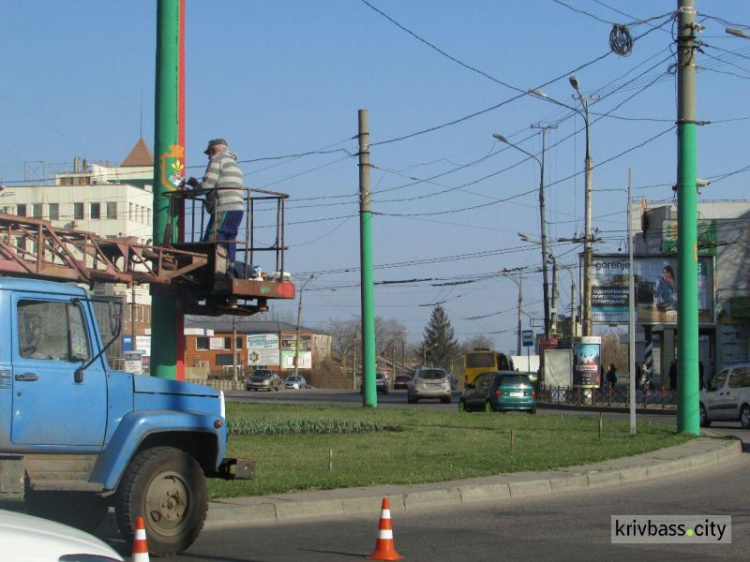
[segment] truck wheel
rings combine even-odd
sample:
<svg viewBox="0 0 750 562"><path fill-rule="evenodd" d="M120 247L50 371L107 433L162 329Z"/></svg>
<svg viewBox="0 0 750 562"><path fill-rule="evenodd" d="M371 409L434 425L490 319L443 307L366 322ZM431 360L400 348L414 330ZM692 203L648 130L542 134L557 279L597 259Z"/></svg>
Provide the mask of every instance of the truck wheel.
<svg viewBox="0 0 750 562"><path fill-rule="evenodd" d="M27 513L40 517L53 520L82 530L91 533L99 527L107 514L107 505L104 499L94 494L62 492L39 492L29 490L25 491L25 505Z"/></svg>
<svg viewBox="0 0 750 562"><path fill-rule="evenodd" d="M131 543L135 532L136 517L140 516L144 518L150 553L159 556L170 556L184 551L190 547L203 527L208 509L208 498L205 478L202 469L192 456L182 450L170 447L157 447L140 452L130 463L118 488L115 506L119 529L126 541Z"/></svg>

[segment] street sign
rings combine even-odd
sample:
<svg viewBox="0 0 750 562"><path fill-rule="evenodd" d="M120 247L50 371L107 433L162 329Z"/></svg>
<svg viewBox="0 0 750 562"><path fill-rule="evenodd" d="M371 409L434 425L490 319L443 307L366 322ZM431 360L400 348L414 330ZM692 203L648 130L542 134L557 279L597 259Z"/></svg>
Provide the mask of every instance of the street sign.
<svg viewBox="0 0 750 562"><path fill-rule="evenodd" d="M534 335L533 330L522 330L522 342L524 347L529 347L533 346L534 342Z"/></svg>

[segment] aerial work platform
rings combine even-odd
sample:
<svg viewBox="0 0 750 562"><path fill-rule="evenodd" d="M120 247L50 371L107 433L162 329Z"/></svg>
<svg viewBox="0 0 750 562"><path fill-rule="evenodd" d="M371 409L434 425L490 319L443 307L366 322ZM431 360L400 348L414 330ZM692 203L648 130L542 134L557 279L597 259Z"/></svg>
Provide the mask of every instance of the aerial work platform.
<svg viewBox="0 0 750 562"><path fill-rule="evenodd" d="M242 244L243 272L252 272L251 261L254 251L274 251L279 275L258 275L253 279L234 276L224 247L215 242L195 242L158 246L140 244L133 238L102 238L92 233L74 229L54 228L49 221L0 213L0 275L83 283L93 286L98 283L122 283L128 285L150 284L152 294L177 296L184 313L211 316L223 314L251 315L268 309L268 299L294 299L295 287L283 273L283 200L288 196L264 191L261 200L275 200L277 205L276 241L268 248L255 248L251 245L254 203L248 202L245 241L232 241L238 245ZM193 199L201 194L192 193Z"/></svg>

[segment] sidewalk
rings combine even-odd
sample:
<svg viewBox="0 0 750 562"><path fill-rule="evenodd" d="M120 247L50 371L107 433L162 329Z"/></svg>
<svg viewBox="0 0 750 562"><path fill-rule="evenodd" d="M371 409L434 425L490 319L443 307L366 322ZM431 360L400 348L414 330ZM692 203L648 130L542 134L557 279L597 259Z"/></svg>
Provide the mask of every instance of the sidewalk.
<svg viewBox="0 0 750 562"><path fill-rule="evenodd" d="M343 517L362 513L378 514L383 497L389 497L391 511L397 511L461 505L485 501L501 501L578 490L613 487L707 467L736 458L743 452L740 440L712 437L700 437L682 445L636 456L606 461L590 465L563 468L545 472L527 472L439 483L403 486L379 486L265 496L223 499L210 502L206 528L244 525L248 523L270 523L332 516Z"/></svg>

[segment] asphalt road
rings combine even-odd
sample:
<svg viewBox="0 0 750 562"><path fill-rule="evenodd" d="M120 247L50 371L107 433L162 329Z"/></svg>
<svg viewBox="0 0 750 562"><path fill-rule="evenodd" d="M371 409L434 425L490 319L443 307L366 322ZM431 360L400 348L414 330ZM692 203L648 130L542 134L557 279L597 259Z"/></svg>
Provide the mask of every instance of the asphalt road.
<svg viewBox="0 0 750 562"><path fill-rule="evenodd" d="M408 560L437 562L462 560L485 561L533 560L538 561L669 561L746 560L750 542L750 487L746 484L750 469L750 433L741 429L736 422L712 425L714 432L739 436L743 440L745 453L736 459L714 467L612 489L591 490L459 507L393 513L393 523L396 549ZM379 512L372 515L342 519L326 518L303 523L278 523L270 525L248 525L204 531L189 552L164 561L296 562L339 561L361 559L371 553L376 542ZM716 514L732 516L732 543L728 545L697 545L688 543L665 545L619 545L611 543L610 519L612 515L642 515ZM317 391L240 395L240 400L302 403L361 403L361 396L355 392ZM379 406L406 406L405 393L397 392L379 398ZM661 423L674 423L674 416L642 416ZM433 401L411 407L454 408ZM560 411L540 410L541 415L560 415ZM606 414L610 417L627 418L627 414Z"/></svg>
<svg viewBox="0 0 750 562"><path fill-rule="evenodd" d="M464 560L481 561L627 561L665 561L746 560L750 542L750 488L746 484L750 467L750 448L746 446L746 454L719 466L614 489L592 490L447 509L398 512L393 515L395 547L407 560L436 562ZM329 518L302 523L280 523L205 531L188 553L164 561L299 562L359 560L373 551L377 534L379 512L366 517L353 517L346 520ZM685 515L690 514L732 515L732 543L728 545L697 545L688 543L664 545L619 545L611 543L610 519L612 515Z"/></svg>

